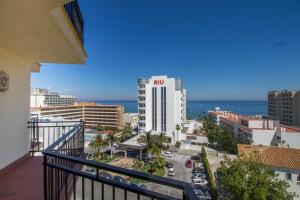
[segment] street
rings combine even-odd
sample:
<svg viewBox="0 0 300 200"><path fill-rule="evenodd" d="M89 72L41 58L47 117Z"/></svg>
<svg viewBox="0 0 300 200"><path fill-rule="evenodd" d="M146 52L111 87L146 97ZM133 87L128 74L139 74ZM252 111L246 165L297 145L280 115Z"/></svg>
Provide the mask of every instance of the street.
<svg viewBox="0 0 300 200"><path fill-rule="evenodd" d="M178 180L184 181L190 183L192 174L191 171L193 170L190 168L186 168L184 165L186 160L190 158L190 156L189 155L177 154L171 158L167 158L167 161L173 162L175 170L175 176L168 176L166 173L166 177L173 179ZM168 187L153 183L148 183L146 184L148 189L154 191L171 196L179 198L181 198L183 194L182 190Z"/></svg>

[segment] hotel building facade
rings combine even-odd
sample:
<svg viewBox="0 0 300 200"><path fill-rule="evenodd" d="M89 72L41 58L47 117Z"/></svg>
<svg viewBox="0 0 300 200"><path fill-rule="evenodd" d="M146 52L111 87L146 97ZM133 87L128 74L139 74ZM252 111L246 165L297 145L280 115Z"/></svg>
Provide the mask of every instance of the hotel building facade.
<svg viewBox="0 0 300 200"><path fill-rule="evenodd" d="M50 91L50 90L38 88L32 88L31 91L30 103L30 107L37 107L56 106L60 106L73 105L77 100L77 98L73 96L63 95L58 94L60 93Z"/></svg>
<svg viewBox="0 0 300 200"><path fill-rule="evenodd" d="M38 113L42 117L60 117L66 120L80 120L85 122L86 127L94 128L98 125L120 129L124 127L125 122L124 121L124 107L119 105L106 105L87 102L83 102L81 103L75 103L74 105L62 106L51 106L39 108L32 109L33 113Z"/></svg>
<svg viewBox="0 0 300 200"><path fill-rule="evenodd" d="M147 131L160 132L165 132L169 137L173 136L176 129L176 125L181 125L182 122L186 120L186 91L183 87L183 83L181 79L173 78L169 78L166 76L153 76L148 79L143 78L138 80L138 109L139 119L138 128L140 133Z"/></svg>
<svg viewBox="0 0 300 200"><path fill-rule="evenodd" d="M268 112L269 116L280 120L281 123L287 125L300 127L300 91L290 90L285 90L283 91L272 91L268 93Z"/></svg>

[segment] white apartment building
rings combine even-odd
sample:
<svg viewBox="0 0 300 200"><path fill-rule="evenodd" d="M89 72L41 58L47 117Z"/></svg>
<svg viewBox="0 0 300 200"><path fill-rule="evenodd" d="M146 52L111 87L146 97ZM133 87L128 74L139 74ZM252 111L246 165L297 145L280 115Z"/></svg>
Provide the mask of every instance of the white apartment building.
<svg viewBox="0 0 300 200"><path fill-rule="evenodd" d="M176 131L176 125L181 125L182 122L186 120L186 91L183 87L183 83L181 79L173 78L169 78L166 76L153 76L149 79L138 79L138 104L139 122L138 127L140 133L146 131L161 132L165 132L169 137L173 138L174 134Z"/></svg>
<svg viewBox="0 0 300 200"><path fill-rule="evenodd" d="M275 120L267 117L252 117L240 115L227 111L214 110L216 111L208 111L208 119L214 123L221 126L225 128L231 132L233 137L240 139L246 140L250 142L254 145L277 146L283 146L295 148L300 148L300 129L280 124L279 120Z"/></svg>
<svg viewBox="0 0 300 200"><path fill-rule="evenodd" d="M77 98L73 96L64 95L60 95L59 93L51 91L46 89L36 88L32 88L31 90L30 103L30 107L34 108L52 106L60 106L73 105L77 100Z"/></svg>

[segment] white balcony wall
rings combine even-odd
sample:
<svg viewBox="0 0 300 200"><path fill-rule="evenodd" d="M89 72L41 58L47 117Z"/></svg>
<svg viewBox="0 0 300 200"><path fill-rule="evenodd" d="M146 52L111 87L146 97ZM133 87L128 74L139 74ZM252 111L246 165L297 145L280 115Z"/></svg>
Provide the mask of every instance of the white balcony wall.
<svg viewBox="0 0 300 200"><path fill-rule="evenodd" d="M5 71L9 76L9 90L0 92L0 137L1 135L0 144L0 169L1 169L12 162L28 153L29 149L29 134L27 126L27 122L29 119L30 91L30 78L31 64L24 60L0 48L0 71Z"/></svg>

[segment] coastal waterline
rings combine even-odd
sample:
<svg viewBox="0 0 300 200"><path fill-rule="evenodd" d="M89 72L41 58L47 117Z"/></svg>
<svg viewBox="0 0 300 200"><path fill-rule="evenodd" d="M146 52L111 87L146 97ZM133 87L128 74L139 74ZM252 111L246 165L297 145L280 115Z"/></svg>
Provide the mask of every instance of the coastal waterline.
<svg viewBox="0 0 300 200"><path fill-rule="evenodd" d="M267 115L267 110L268 106L267 101L187 101L187 118L192 119L196 118L201 115L205 114L208 110L212 110L216 108L216 107L220 107L223 111L224 110L235 112L240 114L249 115ZM106 104L112 104L123 105L125 110L125 112L136 113L137 113L137 101L97 101L97 103Z"/></svg>

